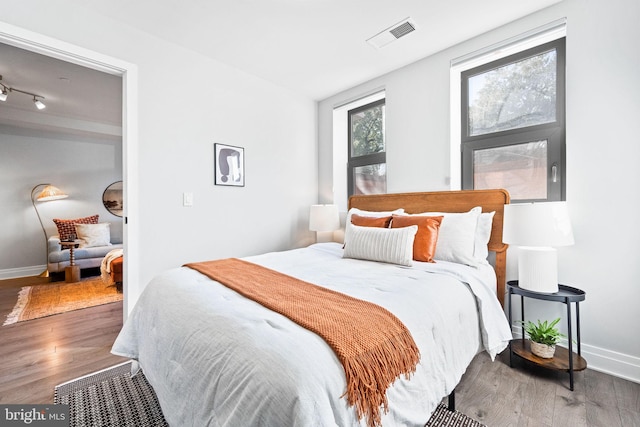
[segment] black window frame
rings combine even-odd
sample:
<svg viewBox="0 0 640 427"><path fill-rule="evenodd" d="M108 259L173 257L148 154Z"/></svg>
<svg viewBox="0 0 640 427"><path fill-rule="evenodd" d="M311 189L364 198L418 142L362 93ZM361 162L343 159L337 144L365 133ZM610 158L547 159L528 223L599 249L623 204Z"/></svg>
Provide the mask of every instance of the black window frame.
<svg viewBox="0 0 640 427"><path fill-rule="evenodd" d="M556 201L566 200L566 45L566 37L557 39L473 68L461 73L461 180L463 189L474 189L474 166L473 161L474 151L484 149L510 146L543 140L547 140L547 199L516 199L511 202ZM469 135L468 98L468 84L469 78L506 65L539 55L554 49L556 50L556 118L554 122L472 136Z"/></svg>
<svg viewBox="0 0 640 427"><path fill-rule="evenodd" d="M352 116L359 113L376 107L380 105L386 105L386 98L383 98L347 111L348 123L348 142L347 147L348 153L347 162L348 198L354 194L355 186L355 169L359 167L378 164L385 164L386 168L386 135L384 136L385 140L385 151L381 152L358 156L352 156Z"/></svg>

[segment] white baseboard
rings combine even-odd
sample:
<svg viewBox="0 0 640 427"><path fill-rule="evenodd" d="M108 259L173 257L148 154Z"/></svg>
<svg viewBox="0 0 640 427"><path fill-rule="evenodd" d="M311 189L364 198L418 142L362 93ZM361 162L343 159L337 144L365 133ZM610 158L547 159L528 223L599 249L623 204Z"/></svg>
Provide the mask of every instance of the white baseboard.
<svg viewBox="0 0 640 427"><path fill-rule="evenodd" d="M45 265L41 265L37 266L33 266L16 268L4 269L0 270L0 280L17 278L24 277L32 276L36 276L40 274L46 270L47 266Z"/></svg>
<svg viewBox="0 0 640 427"><path fill-rule="evenodd" d="M628 380L633 382L640 383L640 357L636 357L586 344L582 344L582 356L587 360L588 368Z"/></svg>
<svg viewBox="0 0 640 427"><path fill-rule="evenodd" d="M637 357L586 344L582 341L581 346L581 355L587 362L587 369L598 371L640 384L640 357ZM514 338L521 338L520 326L513 326L512 331ZM567 347L567 341L564 340L558 344ZM574 343L574 351L577 351L576 346Z"/></svg>

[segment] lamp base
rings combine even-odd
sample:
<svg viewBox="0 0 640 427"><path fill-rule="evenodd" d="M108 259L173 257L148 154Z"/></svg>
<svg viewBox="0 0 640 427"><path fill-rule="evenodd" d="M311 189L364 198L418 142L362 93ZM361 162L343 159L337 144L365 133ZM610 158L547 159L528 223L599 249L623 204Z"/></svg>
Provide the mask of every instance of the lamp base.
<svg viewBox="0 0 640 427"><path fill-rule="evenodd" d="M542 293L554 293L558 292L557 264L557 249L548 247L520 247L518 262L519 280L518 284L520 288Z"/></svg>
<svg viewBox="0 0 640 427"><path fill-rule="evenodd" d="M317 243L321 243L332 242L333 240L333 231L316 231L316 241Z"/></svg>

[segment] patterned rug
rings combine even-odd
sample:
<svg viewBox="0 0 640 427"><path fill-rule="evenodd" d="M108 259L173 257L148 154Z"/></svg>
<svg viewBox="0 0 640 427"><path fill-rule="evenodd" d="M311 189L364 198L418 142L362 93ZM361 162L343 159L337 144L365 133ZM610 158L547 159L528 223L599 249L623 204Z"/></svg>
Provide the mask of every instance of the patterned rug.
<svg viewBox="0 0 640 427"><path fill-rule="evenodd" d="M73 380L55 387L54 404L64 404L69 405L70 422L69 427L89 427L93 426L112 427L152 427L169 426L164 418L154 391L142 373L131 378L131 361Z"/></svg>
<svg viewBox="0 0 640 427"><path fill-rule="evenodd" d="M3 324L4 326L19 322L25 321L85 308L123 300L123 294L118 292L115 285L108 285L100 278L92 278L73 283L57 282L28 286L24 286L18 294L18 299L12 311Z"/></svg>
<svg viewBox="0 0 640 427"><path fill-rule="evenodd" d="M93 426L116 427L163 427L168 425L164 418L154 391L141 372L131 379L130 375L131 365L129 361L124 363L68 382L55 387L54 404L69 404L70 418L70 427L88 427ZM428 422L425 427L483 427L485 426L461 413L448 411L444 405L440 404Z"/></svg>
<svg viewBox="0 0 640 427"><path fill-rule="evenodd" d="M425 427L486 427L485 425L478 422L459 412L455 411L453 412L448 410L444 404L440 404L430 418Z"/></svg>

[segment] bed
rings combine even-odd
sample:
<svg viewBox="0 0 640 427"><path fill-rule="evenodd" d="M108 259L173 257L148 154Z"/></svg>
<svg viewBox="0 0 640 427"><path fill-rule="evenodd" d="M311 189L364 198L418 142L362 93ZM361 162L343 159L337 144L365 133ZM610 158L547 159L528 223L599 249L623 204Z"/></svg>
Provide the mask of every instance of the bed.
<svg viewBox="0 0 640 427"><path fill-rule="evenodd" d="M194 269L184 266L163 273L152 280L143 292L112 348L112 353L135 359L154 389L168 423L173 426L361 426L374 425L367 417L358 417L355 408L347 403L345 370L332 348L318 335ZM492 358L506 347L512 335L501 306L504 290L506 245L501 242L503 206L510 201L505 190L473 191L412 193L351 197L349 203L350 212L389 212L402 208L401 216L429 212L466 214L479 205L485 214L493 213L486 248L495 253L495 267L482 263L472 266L450 261L414 262L404 265L346 257L348 248L356 246L355 234L345 233L345 247L336 243L321 243L298 249L247 257L242 260L381 307L396 316L410 332L420 353L420 360L409 375L399 375L386 391L387 408L381 411L379 426L424 426L439 402L453 391L471 361L479 351L487 351Z"/></svg>

